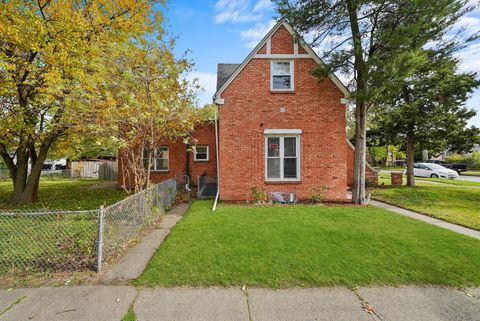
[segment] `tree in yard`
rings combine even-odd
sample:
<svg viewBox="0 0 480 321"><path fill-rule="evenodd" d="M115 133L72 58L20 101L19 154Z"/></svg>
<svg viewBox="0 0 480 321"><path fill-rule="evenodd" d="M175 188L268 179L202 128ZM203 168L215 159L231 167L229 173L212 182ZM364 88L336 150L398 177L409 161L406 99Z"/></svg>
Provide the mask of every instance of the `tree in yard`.
<svg viewBox="0 0 480 321"><path fill-rule="evenodd" d="M101 78L110 79L98 85L102 97L96 103L98 110L96 123L87 130L96 133L98 137L110 137L120 149L119 160L121 164L124 189L137 192L149 186L151 170L154 159L155 148L172 141L182 139L186 142L190 140L190 134L200 116L200 111L193 107L195 102L196 82L186 81L185 73L191 70L192 64L184 57L176 59L173 54L173 41L165 40L163 32L157 32L157 36L148 34L132 39L127 43L112 46L106 63L105 75Z"/></svg>
<svg viewBox="0 0 480 321"><path fill-rule="evenodd" d="M353 203L365 203L366 127L367 113L373 102L372 97L375 93L375 86L383 86L374 80L378 72L377 67L380 59L385 64L396 60L398 56L404 56L405 48L420 47L439 36L463 14L472 8L465 8L466 0L380 0L275 0L278 12L294 25L299 32L305 35L312 46L324 48L322 57L326 65L320 65L314 73L321 78L332 72L339 71L346 75L351 75L349 85L351 92L351 97L355 102L355 155Z"/></svg>
<svg viewBox="0 0 480 321"><path fill-rule="evenodd" d="M442 152L448 149L466 151L470 150L479 139L479 129L473 126L467 128L467 121L477 113L473 110L464 106L470 92L480 84L474 73L464 73L458 72L458 60L452 57L452 49L422 50L417 51L417 57L421 57L422 63L417 66L414 73L406 78L398 77L392 72L380 80L389 82L389 86L385 86L383 92L379 92L379 99L374 112L374 122L377 128L377 134L387 141L403 143L406 147L407 169L407 186L416 186L413 173L414 151L427 150L434 153Z"/></svg>
<svg viewBox="0 0 480 321"><path fill-rule="evenodd" d="M108 44L113 42L121 43L152 28L152 2L131 0L117 1L98 0L94 1L49 0L33 1L17 1L1 1L0 6L0 154L9 169L14 186L11 202L15 204L29 203L37 199L39 182L42 166L52 145L60 138L67 136L86 123L93 122L91 102L96 97L92 86L98 82L103 67L99 62Z"/></svg>

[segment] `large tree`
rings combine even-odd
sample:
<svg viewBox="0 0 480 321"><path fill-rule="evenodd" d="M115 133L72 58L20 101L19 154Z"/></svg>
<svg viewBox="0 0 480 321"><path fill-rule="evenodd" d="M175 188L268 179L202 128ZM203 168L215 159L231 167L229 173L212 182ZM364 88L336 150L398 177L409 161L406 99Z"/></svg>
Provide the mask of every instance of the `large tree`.
<svg viewBox="0 0 480 321"><path fill-rule="evenodd" d="M366 127L367 113L372 103L371 99L374 91L372 78L375 77L377 61L386 57L387 61L394 61L398 55L404 55L404 49L413 46L421 46L443 34L445 30L452 26L465 11L466 0L289 0L276 0L278 11L304 35L311 45L324 48L322 57L326 64L318 66L316 73L321 78L332 72L339 71L350 77L349 87L351 91L351 97L355 104L355 160L353 198L353 203L365 203Z"/></svg>
<svg viewBox="0 0 480 321"><path fill-rule="evenodd" d="M37 199L39 182L42 166L52 145L59 139L85 123L91 121L91 100L96 96L91 86L98 82L102 65L98 63L104 53L103 49L108 43L126 41L131 37L152 28L152 21L157 18L152 12L152 2L145 0L125 0L121 1L99 0L41 0L29 1L16 0L0 2L0 154L8 167L14 186L11 200L13 204L29 203Z"/></svg>
<svg viewBox="0 0 480 321"><path fill-rule="evenodd" d="M403 143L406 148L407 168L407 186L415 186L413 171L415 148L418 152L425 149L437 153L448 149L455 150L468 151L479 139L479 131L475 126L467 127L467 121L477 113L473 110L464 106L469 94L480 84L474 73L463 73L459 71L459 61L453 57L452 45L445 48L429 49L420 49L414 53L419 63L414 69L413 73L407 77L398 76L396 72L385 73L384 77L377 80L389 83L378 95L373 118L377 135L383 137L384 141ZM402 62L395 66L397 70L405 70L411 68Z"/></svg>

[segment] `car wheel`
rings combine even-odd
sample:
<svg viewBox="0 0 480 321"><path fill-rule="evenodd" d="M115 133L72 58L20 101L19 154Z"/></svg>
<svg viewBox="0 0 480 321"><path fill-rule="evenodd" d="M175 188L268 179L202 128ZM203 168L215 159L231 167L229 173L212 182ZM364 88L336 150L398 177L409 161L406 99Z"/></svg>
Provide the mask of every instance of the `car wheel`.
<svg viewBox="0 0 480 321"><path fill-rule="evenodd" d="M438 178L440 177L436 174L431 174L431 178Z"/></svg>

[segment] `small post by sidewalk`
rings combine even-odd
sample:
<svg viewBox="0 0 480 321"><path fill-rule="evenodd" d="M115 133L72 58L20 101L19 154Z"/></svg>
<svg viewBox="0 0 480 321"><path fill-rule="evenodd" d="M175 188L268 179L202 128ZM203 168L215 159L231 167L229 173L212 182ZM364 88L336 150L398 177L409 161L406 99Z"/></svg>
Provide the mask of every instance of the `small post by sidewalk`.
<svg viewBox="0 0 480 321"><path fill-rule="evenodd" d="M104 214L105 210L103 205L101 205L97 211L98 213L98 222L97 231L96 262L96 266L97 272L100 272L102 266L103 252L103 232L104 218Z"/></svg>
<svg viewBox="0 0 480 321"><path fill-rule="evenodd" d="M394 186L402 186L403 182L403 172L391 172L391 185Z"/></svg>

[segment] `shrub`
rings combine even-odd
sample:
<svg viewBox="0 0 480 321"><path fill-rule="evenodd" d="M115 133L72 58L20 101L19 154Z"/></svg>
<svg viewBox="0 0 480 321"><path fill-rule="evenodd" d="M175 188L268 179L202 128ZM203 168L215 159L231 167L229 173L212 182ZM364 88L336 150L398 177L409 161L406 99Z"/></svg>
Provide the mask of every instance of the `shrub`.
<svg viewBox="0 0 480 321"><path fill-rule="evenodd" d="M466 164L468 169L475 170L480 170L480 152L478 151L474 152L469 156L465 155L455 154L451 155L446 158L447 163L455 163Z"/></svg>
<svg viewBox="0 0 480 321"><path fill-rule="evenodd" d="M309 197L311 202L314 203L321 203L323 199L323 197L325 193L328 189L328 186L324 185L320 188L311 188L309 191L310 197Z"/></svg>
<svg viewBox="0 0 480 321"><path fill-rule="evenodd" d="M250 189L253 197L254 201L258 203L265 202L267 198L266 199L266 194L263 188L258 188L255 186L254 186Z"/></svg>

